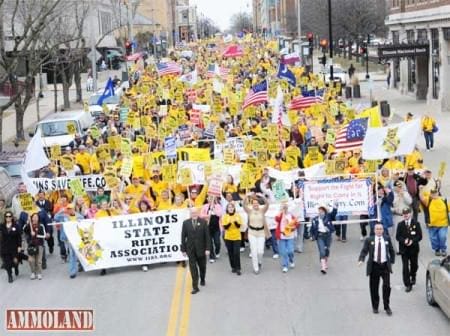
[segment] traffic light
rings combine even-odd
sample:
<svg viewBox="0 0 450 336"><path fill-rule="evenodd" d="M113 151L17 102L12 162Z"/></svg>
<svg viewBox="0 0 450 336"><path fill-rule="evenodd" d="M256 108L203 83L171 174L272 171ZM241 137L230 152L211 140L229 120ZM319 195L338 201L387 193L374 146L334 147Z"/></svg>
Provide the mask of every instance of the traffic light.
<svg viewBox="0 0 450 336"><path fill-rule="evenodd" d="M132 44L131 42L127 40L125 43L125 47L126 55L128 56L132 54Z"/></svg>
<svg viewBox="0 0 450 336"><path fill-rule="evenodd" d="M328 40L326 39L321 39L320 41L320 45L322 49L322 51L325 51L328 45Z"/></svg>
<svg viewBox="0 0 450 336"><path fill-rule="evenodd" d="M367 55L368 49L366 44L362 44L360 47L360 55Z"/></svg>
<svg viewBox="0 0 450 336"><path fill-rule="evenodd" d="M314 36L312 32L308 32L307 34L307 38L309 43L309 47L312 48L313 46L313 44Z"/></svg>

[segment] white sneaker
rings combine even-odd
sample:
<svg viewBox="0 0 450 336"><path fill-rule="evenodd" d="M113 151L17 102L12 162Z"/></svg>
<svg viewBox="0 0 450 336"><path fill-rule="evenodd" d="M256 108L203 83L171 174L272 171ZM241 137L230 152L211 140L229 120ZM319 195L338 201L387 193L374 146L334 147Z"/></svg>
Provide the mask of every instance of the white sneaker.
<svg viewBox="0 0 450 336"><path fill-rule="evenodd" d="M249 258L252 258L252 256L250 252L249 254Z"/></svg>
<svg viewBox="0 0 450 336"><path fill-rule="evenodd" d="M289 264L290 269L291 268L295 268L295 263L293 262Z"/></svg>
<svg viewBox="0 0 450 336"><path fill-rule="evenodd" d="M38 280L42 280L42 275L40 274L38 274L37 277Z"/></svg>
<svg viewBox="0 0 450 336"><path fill-rule="evenodd" d="M220 254L216 254L216 257L217 259L220 258Z"/></svg>
<svg viewBox="0 0 450 336"><path fill-rule="evenodd" d="M245 251L245 248L243 247L241 247L240 250L241 253Z"/></svg>
<svg viewBox="0 0 450 336"><path fill-rule="evenodd" d="M210 263L214 263L215 261L215 259L210 259L209 261Z"/></svg>
<svg viewBox="0 0 450 336"><path fill-rule="evenodd" d="M35 273L31 273L30 278L32 280L36 279L36 277Z"/></svg>
<svg viewBox="0 0 450 336"><path fill-rule="evenodd" d="M279 257L279 255L278 254L274 254L273 257L273 259L278 259Z"/></svg>
<svg viewBox="0 0 450 336"><path fill-rule="evenodd" d="M144 265L143 267L142 265L142 271L147 272L148 270L148 266Z"/></svg>
<svg viewBox="0 0 450 336"><path fill-rule="evenodd" d="M282 270L283 273L287 273L288 272L288 268L286 267L285 266Z"/></svg>
<svg viewBox="0 0 450 336"><path fill-rule="evenodd" d="M360 239L360 241L364 241L365 237L363 236L361 236Z"/></svg>

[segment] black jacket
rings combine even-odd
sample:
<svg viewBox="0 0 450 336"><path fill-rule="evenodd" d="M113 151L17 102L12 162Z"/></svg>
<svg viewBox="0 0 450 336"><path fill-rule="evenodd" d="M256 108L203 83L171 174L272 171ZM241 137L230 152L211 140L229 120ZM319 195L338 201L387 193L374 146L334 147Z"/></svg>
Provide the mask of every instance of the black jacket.
<svg viewBox="0 0 450 336"><path fill-rule="evenodd" d="M182 227L181 242L181 251L186 253L190 258L195 256L200 257L205 256L205 252L206 250L210 251L210 243L211 245L209 230L207 223L204 219L198 218L196 227L194 228L192 223L192 219L185 220Z"/></svg>
<svg viewBox="0 0 450 336"><path fill-rule="evenodd" d="M11 255L16 256L18 253L17 249L21 244L22 240L20 226L14 223L9 231L5 225L0 225L1 241L1 255Z"/></svg>
<svg viewBox="0 0 450 336"><path fill-rule="evenodd" d="M411 223L408 227L404 220L398 223L396 234L396 239L399 243L399 251L401 255L408 251L415 252L419 252L419 243L422 239L422 232L421 227L419 222L415 221L411 218ZM404 242L406 239L410 239L413 243L409 246L406 246Z"/></svg>
<svg viewBox="0 0 450 336"><path fill-rule="evenodd" d="M53 206L51 202L47 200L44 200L42 205L40 200L37 200L35 203L37 207L38 207L42 210L46 211L49 215L51 215L53 208Z"/></svg>
<svg viewBox="0 0 450 336"><path fill-rule="evenodd" d="M44 244L45 238L42 238L45 236L46 232L44 224L39 224L37 235L33 236L31 236L31 232L30 227L31 224L27 223L23 229L26 236L27 243L36 246L43 246Z"/></svg>
<svg viewBox="0 0 450 336"><path fill-rule="evenodd" d="M375 236L369 236L365 241L359 257L359 261L364 262L366 256L369 255L367 263L367 268L366 273L369 277L372 271L373 262L375 249ZM383 236L385 242L387 266L390 272L392 273L392 267L391 265L395 263L395 252L391 240L389 236Z"/></svg>

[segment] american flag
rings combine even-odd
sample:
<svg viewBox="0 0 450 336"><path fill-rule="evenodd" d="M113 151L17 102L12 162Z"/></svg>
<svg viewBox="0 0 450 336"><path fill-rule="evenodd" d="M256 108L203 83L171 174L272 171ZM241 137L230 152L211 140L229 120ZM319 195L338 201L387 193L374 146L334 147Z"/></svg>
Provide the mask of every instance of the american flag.
<svg viewBox="0 0 450 336"><path fill-rule="evenodd" d="M170 75L177 75L181 73L181 67L175 62L171 61L171 62L164 63L160 63L156 64L157 70L159 76Z"/></svg>
<svg viewBox="0 0 450 336"><path fill-rule="evenodd" d="M230 69L225 67L221 67L219 68L220 76L225 79L226 79L230 72Z"/></svg>
<svg viewBox="0 0 450 336"><path fill-rule="evenodd" d="M323 98L320 96L309 96L305 97L302 96L293 98L288 107L291 110L296 110L305 109L309 107L314 104L323 102Z"/></svg>
<svg viewBox="0 0 450 336"><path fill-rule="evenodd" d="M244 103L242 108L244 109L249 106L259 104L261 104L268 101L268 88L267 81L265 80L261 82L252 87L249 92L245 98Z"/></svg>
<svg viewBox="0 0 450 336"><path fill-rule="evenodd" d="M362 147L367 129L368 122L368 118L363 118L359 119L355 119L341 129L336 135L335 148L336 151L346 151L358 149Z"/></svg>
<svg viewBox="0 0 450 336"><path fill-rule="evenodd" d="M197 97L197 93L195 89L186 89L186 93L187 99L189 103L193 103L195 102Z"/></svg>

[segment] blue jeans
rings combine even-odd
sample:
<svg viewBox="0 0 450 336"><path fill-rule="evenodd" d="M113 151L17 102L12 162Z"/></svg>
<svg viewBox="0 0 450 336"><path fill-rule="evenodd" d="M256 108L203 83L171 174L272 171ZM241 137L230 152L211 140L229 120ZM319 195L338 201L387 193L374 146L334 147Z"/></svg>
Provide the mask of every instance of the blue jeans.
<svg viewBox="0 0 450 336"><path fill-rule="evenodd" d="M434 146L434 133L432 132L426 132L425 130L424 135L426 144L426 148L428 149L432 149Z"/></svg>
<svg viewBox="0 0 450 336"><path fill-rule="evenodd" d="M78 273L78 259L72 246L70 243L67 243L69 252L68 265L69 263L69 274L70 276L75 275Z"/></svg>
<svg viewBox="0 0 450 336"><path fill-rule="evenodd" d="M332 241L332 235L329 231L328 233L319 233L317 240L317 247L318 245L320 259L324 259L325 257L329 257L330 253L330 249Z"/></svg>
<svg viewBox="0 0 450 336"><path fill-rule="evenodd" d="M281 265L283 268L289 266L289 263L293 263L294 261L294 239L282 239L277 241L279 249L279 250L281 257Z"/></svg>
<svg viewBox="0 0 450 336"><path fill-rule="evenodd" d="M272 249L274 254L279 254L279 250L277 241L275 233L277 231L274 229L272 229L270 230L271 234L271 241Z"/></svg>
<svg viewBox="0 0 450 336"><path fill-rule="evenodd" d="M446 251L447 247L446 245L447 241L448 227L430 227L429 229L429 233L432 249L435 251Z"/></svg>

